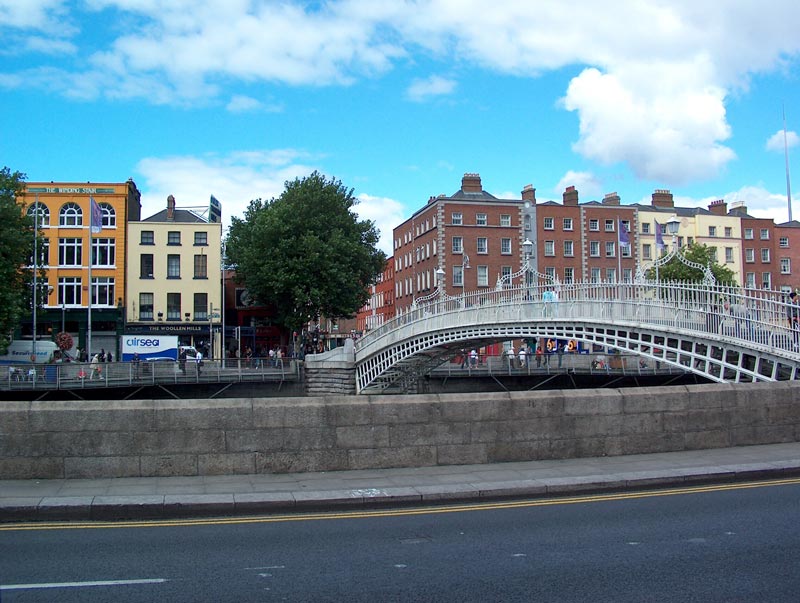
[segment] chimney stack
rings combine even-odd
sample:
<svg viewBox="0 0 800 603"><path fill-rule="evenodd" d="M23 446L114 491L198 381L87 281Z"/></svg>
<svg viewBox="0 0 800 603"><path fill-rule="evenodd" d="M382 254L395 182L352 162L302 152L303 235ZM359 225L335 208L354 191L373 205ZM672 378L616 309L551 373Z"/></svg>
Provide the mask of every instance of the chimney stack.
<svg viewBox="0 0 800 603"><path fill-rule="evenodd" d="M714 215L718 215L723 216L727 215L727 203L722 199L718 199L710 203L708 207L709 211Z"/></svg>
<svg viewBox="0 0 800 603"><path fill-rule="evenodd" d="M480 175L477 173L465 173L462 179L462 185L461 190L465 193L479 193L483 192Z"/></svg>
<svg viewBox="0 0 800 603"><path fill-rule="evenodd" d="M170 194L167 199L167 221L174 221L175 204L175 200L174 196Z"/></svg>
<svg viewBox="0 0 800 603"><path fill-rule="evenodd" d="M522 200L526 201L530 201L535 204L536 202L536 195L535 197L536 190L530 183L524 186L522 193Z"/></svg>
<svg viewBox="0 0 800 603"><path fill-rule="evenodd" d="M610 205L619 206L621 199L617 192L606 193L602 202L603 205Z"/></svg>
<svg viewBox="0 0 800 603"><path fill-rule="evenodd" d="M674 208L674 202L672 193L667 189L656 189L652 195L652 206L662 208Z"/></svg>
<svg viewBox="0 0 800 603"><path fill-rule="evenodd" d="M579 195L577 189L573 186L568 186L563 194L563 206L578 206Z"/></svg>

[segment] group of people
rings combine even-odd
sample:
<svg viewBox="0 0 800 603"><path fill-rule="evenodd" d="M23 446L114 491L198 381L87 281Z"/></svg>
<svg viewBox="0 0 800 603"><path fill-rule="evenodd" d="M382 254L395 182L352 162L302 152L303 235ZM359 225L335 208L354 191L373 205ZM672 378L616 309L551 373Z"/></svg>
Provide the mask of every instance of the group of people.
<svg viewBox="0 0 800 603"><path fill-rule="evenodd" d="M81 379L88 377L90 381L96 378L102 378L103 369L102 364L113 362L113 355L110 351L106 352L102 347L100 352L94 354L89 362L89 371L88 376L83 368L79 369L78 376ZM79 349L75 352L80 362L86 362L88 358L88 351Z"/></svg>
<svg viewBox="0 0 800 603"><path fill-rule="evenodd" d="M244 366L250 368L256 368L263 367L265 359L269 363L269 367L278 368L282 366L284 354L280 346L276 345L271 348L263 347L258 354L248 345L245 349L243 355L246 362ZM237 350L237 357L240 351Z"/></svg>

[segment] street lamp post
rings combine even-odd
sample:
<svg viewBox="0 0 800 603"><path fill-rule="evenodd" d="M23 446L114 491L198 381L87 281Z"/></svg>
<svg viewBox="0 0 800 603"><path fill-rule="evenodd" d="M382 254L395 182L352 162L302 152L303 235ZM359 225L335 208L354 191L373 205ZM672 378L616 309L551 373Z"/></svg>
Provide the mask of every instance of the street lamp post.
<svg viewBox="0 0 800 603"><path fill-rule="evenodd" d="M461 266L461 304L463 308L465 304L465 291L466 269L470 269L470 259L468 254L464 250L463 252Z"/></svg>
<svg viewBox="0 0 800 603"><path fill-rule="evenodd" d="M666 222L666 227L667 231L672 237L672 247L675 252L679 251L678 250L677 245L677 235L680 225L680 221L675 214Z"/></svg>
<svg viewBox="0 0 800 603"><path fill-rule="evenodd" d="M530 300L529 289L532 274L530 268L530 260L532 256L533 244L529 238L526 238L522 244L524 261L522 265L525 282L525 291L526 295Z"/></svg>

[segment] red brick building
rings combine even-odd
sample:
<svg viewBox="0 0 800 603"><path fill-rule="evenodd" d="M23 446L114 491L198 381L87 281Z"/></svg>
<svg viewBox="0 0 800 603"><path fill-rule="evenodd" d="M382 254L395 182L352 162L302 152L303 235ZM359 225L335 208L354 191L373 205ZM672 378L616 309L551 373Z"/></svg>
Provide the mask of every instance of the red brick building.
<svg viewBox="0 0 800 603"><path fill-rule="evenodd" d="M564 191L562 204L552 201L540 203L536 208L537 267L539 271L564 283L583 280L604 281L616 281L619 273L623 280L631 281L635 275L638 258L636 235L637 231L635 206L620 206L620 197L614 193L607 194L601 202L579 203L579 193L573 185ZM620 225L626 229L622 239L627 238L629 245L620 245Z"/></svg>
<svg viewBox="0 0 800 603"><path fill-rule="evenodd" d="M498 277L515 272L522 266L522 243L530 234L531 216L534 210L535 190L527 186L521 199L500 199L483 190L480 174L466 173L462 179L462 187L452 195L440 195L429 199L427 204L393 230L394 246L395 302L398 312L408 309L415 299L433 293L437 286L437 270L442 269L445 291L451 295L495 287Z"/></svg>
<svg viewBox="0 0 800 603"><path fill-rule="evenodd" d="M395 313L394 302L394 257L389 257L383 271L379 278L378 282L370 287L370 299L358 312L356 318L356 330L362 334L380 326L393 317Z"/></svg>

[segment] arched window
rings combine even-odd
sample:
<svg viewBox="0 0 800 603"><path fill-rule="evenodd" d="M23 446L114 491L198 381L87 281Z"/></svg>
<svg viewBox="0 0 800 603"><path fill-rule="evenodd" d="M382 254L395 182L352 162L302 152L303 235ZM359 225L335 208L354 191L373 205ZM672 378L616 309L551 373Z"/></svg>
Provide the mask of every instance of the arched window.
<svg viewBox="0 0 800 603"><path fill-rule="evenodd" d="M82 211L79 205L72 203L67 203L61 207L59 215L59 225L68 227L73 226L82 226L83 222L82 217Z"/></svg>
<svg viewBox="0 0 800 603"><path fill-rule="evenodd" d="M110 204L104 203L98 203L102 213L102 224L103 228L116 228L116 217L114 208Z"/></svg>
<svg viewBox="0 0 800 603"><path fill-rule="evenodd" d="M39 221L38 223L39 227L49 227L50 223L50 215L49 208L44 204L40 202L38 205ZM27 215L33 218L36 210L36 204L32 204L27 210Z"/></svg>

